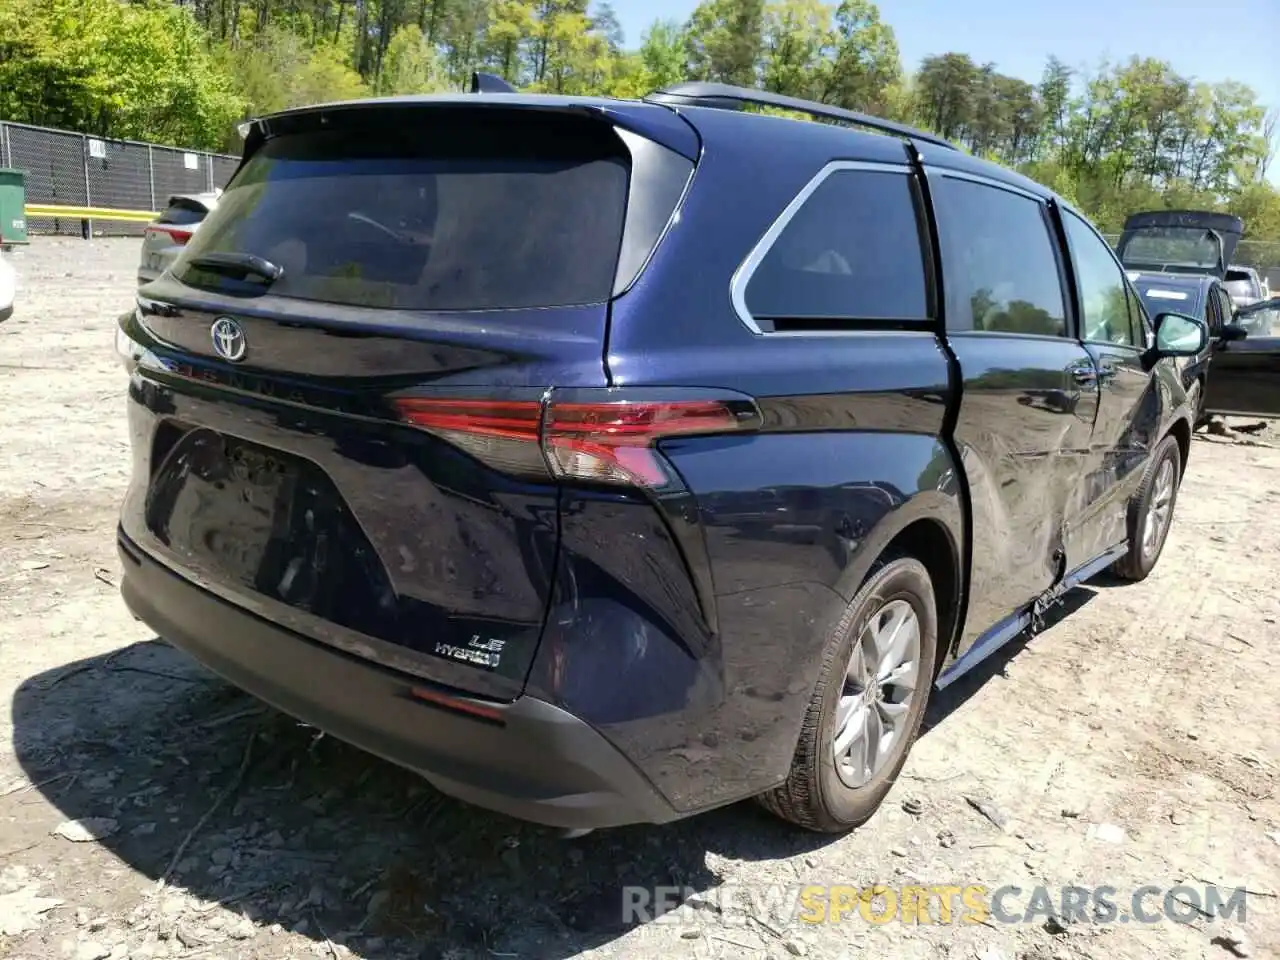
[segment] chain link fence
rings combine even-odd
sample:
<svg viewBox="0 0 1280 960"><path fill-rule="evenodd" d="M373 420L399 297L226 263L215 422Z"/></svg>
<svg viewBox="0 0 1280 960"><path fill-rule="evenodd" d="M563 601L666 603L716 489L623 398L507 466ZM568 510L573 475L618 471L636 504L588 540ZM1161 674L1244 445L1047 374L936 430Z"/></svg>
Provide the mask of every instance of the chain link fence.
<svg viewBox="0 0 1280 960"><path fill-rule="evenodd" d="M239 157L179 149L133 141L109 140L76 133L0 121L0 166L23 170L26 175L26 198L28 203L102 208L159 211L173 194L210 192L224 186L238 165ZM87 226L81 219L29 218L29 234L82 235ZM140 236L145 224L93 219L88 227L94 235Z"/></svg>
<svg viewBox="0 0 1280 960"><path fill-rule="evenodd" d="M210 192L225 185L239 163L239 157L199 151L192 151L134 141L101 139L77 133L0 121L0 166L25 170L27 203L137 210L159 211L174 194ZM1237 263L1256 267L1274 291L1280 291L1280 242L1245 240L1241 240L1234 258ZM82 235L87 225L80 219L30 218L28 222L29 234ZM140 235L145 224L95 220L88 226L95 235ZM1114 245L1119 235L1107 235L1106 239Z"/></svg>

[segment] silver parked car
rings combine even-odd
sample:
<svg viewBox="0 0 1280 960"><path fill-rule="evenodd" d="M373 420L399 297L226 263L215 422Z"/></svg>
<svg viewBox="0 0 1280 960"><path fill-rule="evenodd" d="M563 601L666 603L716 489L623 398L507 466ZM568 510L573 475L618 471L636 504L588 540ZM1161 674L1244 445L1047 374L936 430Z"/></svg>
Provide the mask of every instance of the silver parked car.
<svg viewBox="0 0 1280 960"><path fill-rule="evenodd" d="M1241 308L1252 305L1269 298L1269 293L1256 268L1232 264L1227 270L1224 284L1235 306ZM1276 318L1273 310L1258 310L1240 321L1253 336L1270 336Z"/></svg>
<svg viewBox="0 0 1280 960"><path fill-rule="evenodd" d="M165 209L156 220L145 228L137 277L139 285L146 284L157 278L172 264L202 222L217 205L221 195L221 190L210 193L176 195L169 198Z"/></svg>

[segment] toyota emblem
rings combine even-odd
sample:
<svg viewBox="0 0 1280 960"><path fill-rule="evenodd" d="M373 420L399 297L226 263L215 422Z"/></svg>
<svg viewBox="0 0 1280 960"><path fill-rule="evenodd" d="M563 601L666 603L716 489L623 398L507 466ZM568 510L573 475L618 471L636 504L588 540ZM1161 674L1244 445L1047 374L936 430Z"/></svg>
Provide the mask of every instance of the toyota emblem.
<svg viewBox="0 0 1280 960"><path fill-rule="evenodd" d="M239 362L244 358L247 352L247 339L241 326L234 320L229 317L221 317L215 320L211 328L211 339L215 353L222 358L231 362Z"/></svg>

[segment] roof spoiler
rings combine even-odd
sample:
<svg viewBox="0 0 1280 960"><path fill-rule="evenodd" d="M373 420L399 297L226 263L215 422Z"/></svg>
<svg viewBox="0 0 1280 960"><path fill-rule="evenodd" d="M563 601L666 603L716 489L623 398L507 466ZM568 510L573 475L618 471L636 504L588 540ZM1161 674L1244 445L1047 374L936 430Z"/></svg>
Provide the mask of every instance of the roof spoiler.
<svg viewBox="0 0 1280 960"><path fill-rule="evenodd" d="M501 77L493 74L476 71L472 73L470 92L474 94L508 94L518 92L514 87Z"/></svg>

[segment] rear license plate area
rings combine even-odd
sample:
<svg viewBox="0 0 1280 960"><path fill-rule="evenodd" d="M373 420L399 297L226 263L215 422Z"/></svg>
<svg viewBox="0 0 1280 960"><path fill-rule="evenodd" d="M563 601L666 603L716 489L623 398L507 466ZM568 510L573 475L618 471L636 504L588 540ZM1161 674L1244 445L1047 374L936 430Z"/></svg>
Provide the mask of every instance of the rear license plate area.
<svg viewBox="0 0 1280 960"><path fill-rule="evenodd" d="M171 445L154 475L148 496L146 509L148 529L177 556L218 579L255 588L272 543L289 534L288 523L301 471L298 460L256 446L236 441L209 430L191 430Z"/></svg>
<svg viewBox="0 0 1280 960"><path fill-rule="evenodd" d="M152 478L145 509L148 531L163 545L178 564L237 593L248 591L379 638L396 634L399 608L385 567L326 472L309 460L201 428L176 427L183 434L170 444Z"/></svg>

